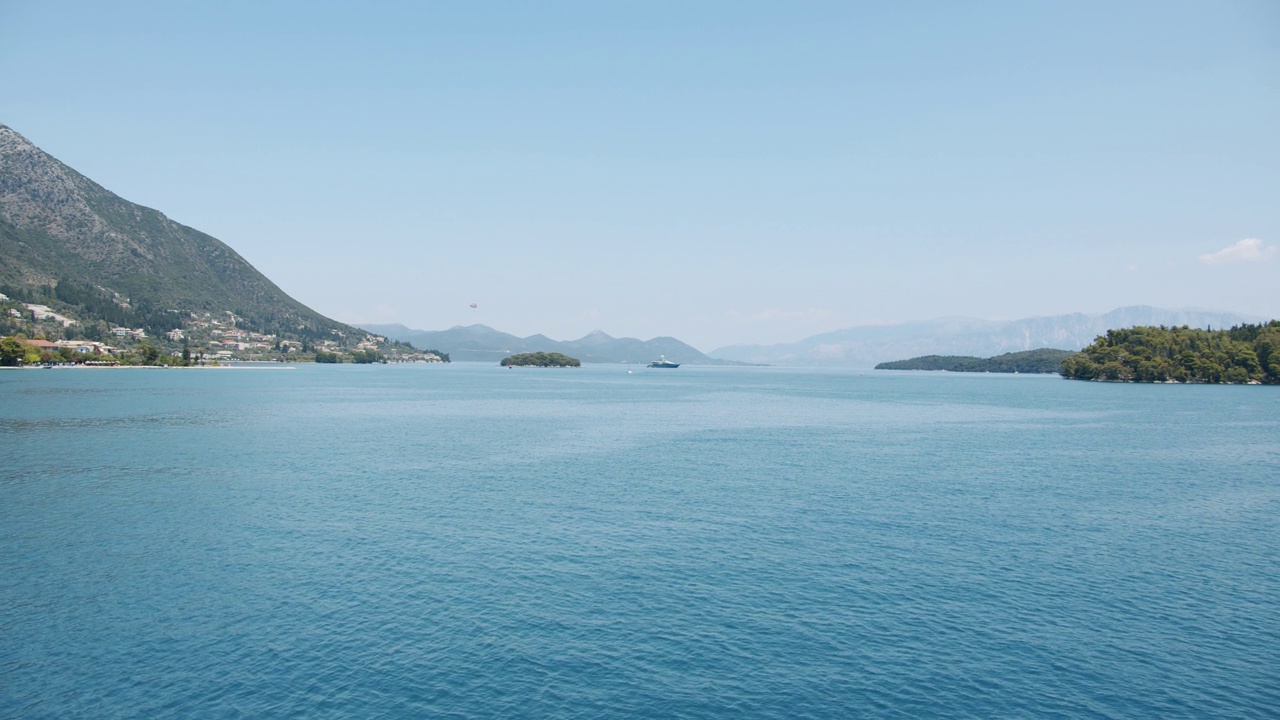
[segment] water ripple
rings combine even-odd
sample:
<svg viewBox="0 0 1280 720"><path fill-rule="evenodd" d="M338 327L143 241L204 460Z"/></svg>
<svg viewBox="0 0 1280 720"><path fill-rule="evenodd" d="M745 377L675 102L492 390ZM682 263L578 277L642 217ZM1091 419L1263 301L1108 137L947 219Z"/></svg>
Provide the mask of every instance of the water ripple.
<svg viewBox="0 0 1280 720"><path fill-rule="evenodd" d="M284 373L26 373L48 403L0 407L0 659L0 716L27 717L761 717L1268 717L1280 706L1280 493L1274 399L1241 403L1239 393L1173 394L1055 382L857 376L723 370L619 380L609 367L555 375L463 368Z"/></svg>

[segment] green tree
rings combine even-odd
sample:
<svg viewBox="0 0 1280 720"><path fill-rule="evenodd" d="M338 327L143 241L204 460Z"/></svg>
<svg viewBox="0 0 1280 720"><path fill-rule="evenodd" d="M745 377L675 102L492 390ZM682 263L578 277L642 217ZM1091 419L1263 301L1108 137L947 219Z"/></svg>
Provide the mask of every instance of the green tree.
<svg viewBox="0 0 1280 720"><path fill-rule="evenodd" d="M1280 383L1280 320L1262 325L1242 325L1226 330L1213 331L1181 327L1137 327L1109 331L1075 356L1062 362L1061 373L1066 378L1118 381L1157 382L1167 380L1202 383L1249 382Z"/></svg>
<svg viewBox="0 0 1280 720"><path fill-rule="evenodd" d="M28 347L18 339L14 337L7 337L0 340L0 365L7 366L15 366L23 362Z"/></svg>
<svg viewBox="0 0 1280 720"><path fill-rule="evenodd" d="M1236 366L1228 369L1223 373L1222 378L1223 382L1237 384L1242 384L1250 381L1250 377L1248 372L1242 367Z"/></svg>
<svg viewBox="0 0 1280 720"><path fill-rule="evenodd" d="M560 353L551 352L520 353L503 359L499 365L506 367L521 366L544 367L579 367L581 364L579 360Z"/></svg>
<svg viewBox="0 0 1280 720"><path fill-rule="evenodd" d="M145 365L154 365L159 364L161 353L160 348L144 340L136 347L136 352L141 363Z"/></svg>

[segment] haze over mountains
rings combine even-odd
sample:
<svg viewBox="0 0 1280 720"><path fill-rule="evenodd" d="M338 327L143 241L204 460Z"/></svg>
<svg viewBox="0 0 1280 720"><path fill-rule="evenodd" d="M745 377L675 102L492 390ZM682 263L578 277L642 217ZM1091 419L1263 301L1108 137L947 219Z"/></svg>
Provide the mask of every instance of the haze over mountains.
<svg viewBox="0 0 1280 720"><path fill-rule="evenodd" d="M797 342L771 345L736 345L719 348L709 353L714 357L752 363L800 366L833 366L872 367L878 363L930 355L959 355L989 357L1005 353L1046 348L1078 351L1108 330L1143 325L1154 325L1222 328L1262 319L1229 312L1165 309L1147 306L1130 306L1099 314L1073 314L1002 321L947 317L924 322L852 327L812 336Z"/></svg>
<svg viewBox="0 0 1280 720"><path fill-rule="evenodd" d="M1081 313L1007 321L993 321L969 318L942 318L925 322L846 328L785 344L728 346L705 354L671 336L644 341L631 338L613 338L600 330L573 341L557 341L540 334L522 338L484 325L458 326L442 331L414 330L400 324L363 324L365 330L423 347L438 348L449 353L454 360L495 362L515 352L561 352L592 363L646 363L663 355L678 363L700 365L753 364L792 366L827 366L872 367L879 363L930 355L963 355L985 357L1043 348L1079 351L1108 330L1144 325L1156 325L1224 328L1261 319L1229 312L1165 309L1146 306L1134 306L1091 315Z"/></svg>
<svg viewBox="0 0 1280 720"><path fill-rule="evenodd" d="M601 331L595 331L577 340L557 341L540 334L523 338L482 325L458 326L442 331L415 330L399 324L363 324L363 329L397 340L411 343L418 347L437 348L448 353L453 361L498 361L514 353L537 352L559 352L589 363L618 363L645 364L662 356L674 362L693 365L725 365L738 363L712 358L673 337L659 337L644 341L633 338L615 338Z"/></svg>
<svg viewBox="0 0 1280 720"><path fill-rule="evenodd" d="M290 337L330 338L362 335L357 329L325 317L287 295L228 246L213 237L169 219L160 212L124 200L44 152L11 128L0 124L0 291L25 293L73 304L78 315L132 319L160 332L180 314L198 312L234 313L243 328ZM753 364L870 367L878 363L928 355L990 356L1047 347L1080 350L1108 330L1143 325L1222 327L1267 319L1233 313L1134 306L1094 315L1075 314L1008 321L945 318L924 322L846 328L777 345L730 345L706 354L672 337L615 338L598 331L576 340L558 342L540 334L522 338L481 325L438 331L413 330L402 325L365 325L370 331L427 348L439 348L458 360L496 361L515 352L562 352L587 362L644 364L661 356L682 364Z"/></svg>

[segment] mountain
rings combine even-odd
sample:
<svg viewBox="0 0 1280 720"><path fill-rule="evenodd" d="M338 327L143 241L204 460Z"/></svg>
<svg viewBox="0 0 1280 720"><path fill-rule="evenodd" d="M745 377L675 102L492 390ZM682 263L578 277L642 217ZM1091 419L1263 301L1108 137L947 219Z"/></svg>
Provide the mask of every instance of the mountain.
<svg viewBox="0 0 1280 720"><path fill-rule="evenodd" d="M290 338L364 337L358 330L320 315L283 292L227 245L206 234L176 222L157 211L122 199L44 152L12 129L0 124L0 291L18 300L54 305L86 323L137 324L158 334L197 312L224 318L231 313L238 328Z"/></svg>
<svg viewBox="0 0 1280 720"><path fill-rule="evenodd" d="M586 363L620 363L645 364L662 356L680 364L701 365L726 365L739 363L715 359L672 337L659 337L644 341L633 338L615 338L601 331L595 331L575 341L556 341L540 334L523 338L496 330L484 325L458 326L442 331L415 330L399 324L367 324L362 326L365 330L420 347L435 348L448 353L453 360L498 362L511 354L538 352L558 352L577 358Z"/></svg>
<svg viewBox="0 0 1280 720"><path fill-rule="evenodd" d="M883 362L929 355L959 355L984 357L1048 347L1079 350L1110 329L1145 326L1229 327L1259 319L1232 313L1191 310L1170 310L1145 306L1132 306L1094 315L1080 314L1029 318L1012 321L994 321L957 317L942 318L925 322L890 325L852 327L810 337L794 343L771 345L744 345L724 347L709 353L714 357L754 363L809 366L820 365L867 367Z"/></svg>
<svg viewBox="0 0 1280 720"><path fill-rule="evenodd" d="M411 343L418 347L434 348L448 353L453 361L498 361L512 354L549 350L558 343L542 336L533 336L529 338L520 338L483 325L457 326L445 331L428 331L411 329L401 324L364 324L361 329L396 340Z"/></svg>

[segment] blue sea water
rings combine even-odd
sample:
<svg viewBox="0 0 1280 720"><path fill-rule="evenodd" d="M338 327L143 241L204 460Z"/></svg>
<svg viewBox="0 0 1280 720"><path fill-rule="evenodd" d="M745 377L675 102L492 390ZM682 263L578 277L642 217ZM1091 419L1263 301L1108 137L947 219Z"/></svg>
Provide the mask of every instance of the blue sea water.
<svg viewBox="0 0 1280 720"><path fill-rule="evenodd" d="M402 717L1280 717L1280 395L1279 388L1092 384L1047 377L739 368L521 370L457 363L450 366L306 366L290 370L21 370L0 372L0 715L7 717L397 718Z"/></svg>

